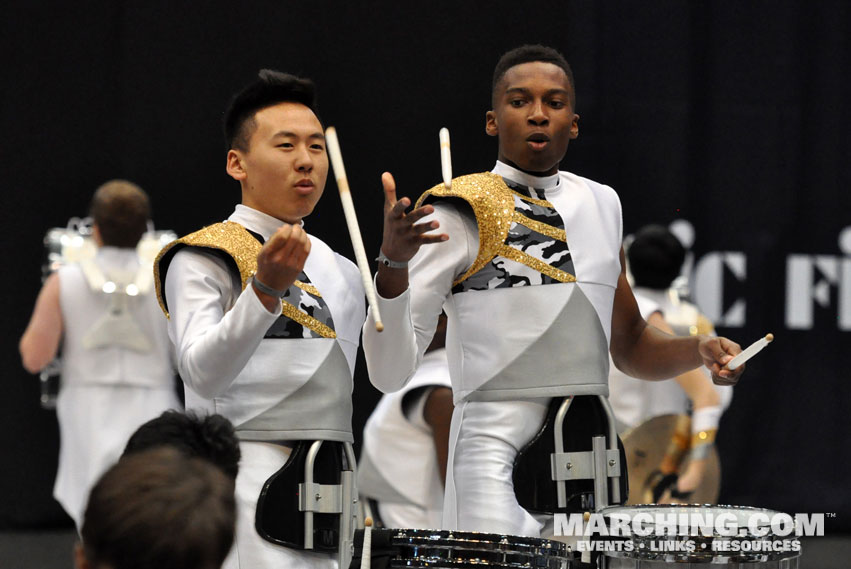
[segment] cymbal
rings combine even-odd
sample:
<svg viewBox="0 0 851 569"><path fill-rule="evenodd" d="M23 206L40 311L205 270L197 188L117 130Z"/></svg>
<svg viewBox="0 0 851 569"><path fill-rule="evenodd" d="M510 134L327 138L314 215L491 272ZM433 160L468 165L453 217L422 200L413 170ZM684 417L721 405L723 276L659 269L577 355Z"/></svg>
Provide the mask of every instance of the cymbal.
<svg viewBox="0 0 851 569"><path fill-rule="evenodd" d="M671 414L651 418L640 425L627 431L622 437L625 448L630 490L628 504L632 505L651 502L654 476L659 470L680 416ZM692 503L713 504L717 502L720 486L721 469L717 449L713 446L707 458L707 464L701 484L688 500ZM689 460L687 455L679 467L678 473L684 472Z"/></svg>

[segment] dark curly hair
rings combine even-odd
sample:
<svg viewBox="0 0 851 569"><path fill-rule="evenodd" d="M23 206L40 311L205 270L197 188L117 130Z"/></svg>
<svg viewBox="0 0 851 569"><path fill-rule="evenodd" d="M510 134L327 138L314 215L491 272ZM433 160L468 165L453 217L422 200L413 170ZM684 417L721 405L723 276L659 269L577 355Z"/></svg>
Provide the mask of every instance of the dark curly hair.
<svg viewBox="0 0 851 569"><path fill-rule="evenodd" d="M188 456L194 456L208 460L220 468L233 479L237 477L240 454L238 442L233 425L223 416L214 414L201 417L192 412L181 412L169 410L139 427L127 442L123 455L127 455L157 447L166 446L175 448Z"/></svg>
<svg viewBox="0 0 851 569"><path fill-rule="evenodd" d="M638 230L627 251L629 266L635 285L653 289L662 290L667 289L679 274L685 259L685 249L678 239L666 228L660 225L648 225Z"/></svg>

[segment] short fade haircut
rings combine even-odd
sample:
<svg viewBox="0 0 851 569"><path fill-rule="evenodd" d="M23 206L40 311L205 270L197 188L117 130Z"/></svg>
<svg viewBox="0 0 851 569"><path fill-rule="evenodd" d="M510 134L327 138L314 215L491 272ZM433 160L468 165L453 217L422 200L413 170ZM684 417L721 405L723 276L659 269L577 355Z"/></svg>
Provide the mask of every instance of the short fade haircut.
<svg viewBox="0 0 851 569"><path fill-rule="evenodd" d="M671 284L679 275L685 259L685 249L678 239L666 228L660 225L649 225L642 228L637 232L627 251L629 266L635 285L658 290L663 290L669 288Z"/></svg>
<svg viewBox="0 0 851 569"><path fill-rule="evenodd" d="M161 447L124 457L104 474L91 491L81 532L83 552L91 567L117 569L219 569L228 553L234 540L236 508L233 481L207 461L186 456L174 449Z"/></svg>
<svg viewBox="0 0 851 569"><path fill-rule="evenodd" d="M315 100L315 85L311 80L298 77L290 74L264 68L258 74L258 78L235 95L232 99L224 117L224 133L227 149L248 150L249 140L256 127L255 116L258 111L280 103L291 102L303 104L317 114Z"/></svg>
<svg viewBox="0 0 851 569"><path fill-rule="evenodd" d="M576 93L574 77L570 66L562 54L554 48L538 44L532 45L527 44L513 49L503 54L497 63L493 73L492 86L492 98L496 93L497 85L509 69L515 66L532 62L542 62L554 64L562 69L565 73L571 88L570 99L571 107L575 112L576 106Z"/></svg>
<svg viewBox="0 0 851 569"><path fill-rule="evenodd" d="M201 417L194 413L169 410L139 427L130 437L124 451L123 456L129 455L153 448L165 446L174 448L187 456L205 459L216 465L233 480L237 476L241 454L237 437L232 423L222 415L214 414Z"/></svg>
<svg viewBox="0 0 851 569"><path fill-rule="evenodd" d="M135 248L142 235L146 232L151 213L149 197L139 186L126 180L115 179L107 182L99 187L95 192L90 205L90 214L98 228L104 245L125 248Z"/></svg>

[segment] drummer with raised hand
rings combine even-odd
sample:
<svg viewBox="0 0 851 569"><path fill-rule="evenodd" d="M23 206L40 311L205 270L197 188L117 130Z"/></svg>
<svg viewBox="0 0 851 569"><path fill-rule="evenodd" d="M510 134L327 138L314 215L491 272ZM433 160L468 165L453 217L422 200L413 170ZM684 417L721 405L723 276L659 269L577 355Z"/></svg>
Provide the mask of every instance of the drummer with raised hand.
<svg viewBox="0 0 851 569"><path fill-rule="evenodd" d="M493 73L491 110L486 113L485 131L498 140L498 161L491 172L463 176L424 192L417 205L433 208L434 213L420 220L421 208L408 214L409 199L397 199L392 176L384 174L385 232L376 284L386 332L378 335L369 315L364 330L364 346L372 383L385 393L400 389L413 375L433 334L441 309L449 315L447 350L455 403L447 474L444 528L538 537L551 515L533 515L517 501L512 473L518 452L538 434L552 398L607 394L609 348L616 364L630 375L661 380L705 364L718 382L735 383L742 371L721 369L741 348L729 339L704 336L676 338L647 326L640 315L623 270L621 205L612 188L558 168L570 142L578 137L579 123L572 71L562 55L547 46L522 46L503 55ZM424 232L440 242L420 250L418 238ZM404 227L408 239L395 239L400 233L386 228Z"/></svg>
<svg viewBox="0 0 851 569"><path fill-rule="evenodd" d="M225 568L336 567L334 529L313 534L313 545L303 533L304 517L289 498L298 495L298 477L289 493L272 486L304 472L304 468L293 468L290 459L304 461L305 446L323 440L320 453L328 453L329 467L316 469L316 482L326 484L323 475L339 479L340 446L352 442L352 377L364 313L364 290L358 268L308 231L304 219L312 213L324 191L329 165L324 130L316 112L313 82L277 71L262 70L259 77L236 95L225 115L226 171L241 187L241 202L226 220L185 236L160 254L157 267L163 309L169 314L169 333L175 347L180 374L185 383L187 408L219 413L231 421L240 440L241 462L236 484L238 516L236 541ZM322 515L313 517L318 526Z"/></svg>

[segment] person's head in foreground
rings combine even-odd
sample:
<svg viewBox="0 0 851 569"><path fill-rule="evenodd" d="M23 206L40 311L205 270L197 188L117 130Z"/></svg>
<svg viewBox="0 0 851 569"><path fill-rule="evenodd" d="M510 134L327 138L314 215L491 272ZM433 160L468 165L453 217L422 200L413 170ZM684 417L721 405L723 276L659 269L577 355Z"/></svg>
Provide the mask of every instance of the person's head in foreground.
<svg viewBox="0 0 851 569"><path fill-rule="evenodd" d="M288 74L270 70L262 70L257 79L234 97L225 115L224 128L228 150L226 168L229 175L241 183L242 204L294 225L311 213L323 193L328 171L328 159L322 125L315 111L315 87L311 81Z"/></svg>
<svg viewBox="0 0 851 569"><path fill-rule="evenodd" d="M234 484L232 479L206 460L186 456L176 449L164 447L132 454L124 457L103 475L91 491L81 532L82 543L76 547L76 569L219 569L230 549L234 538L235 514Z"/></svg>
<svg viewBox="0 0 851 569"><path fill-rule="evenodd" d="M486 113L486 132L491 136L497 136L499 140L498 159L506 164L535 175L551 175L556 173L570 141L578 136L579 115L575 113L575 90L572 70L562 55L553 48L537 45L523 45L504 54L495 67L492 86L492 109Z"/></svg>

